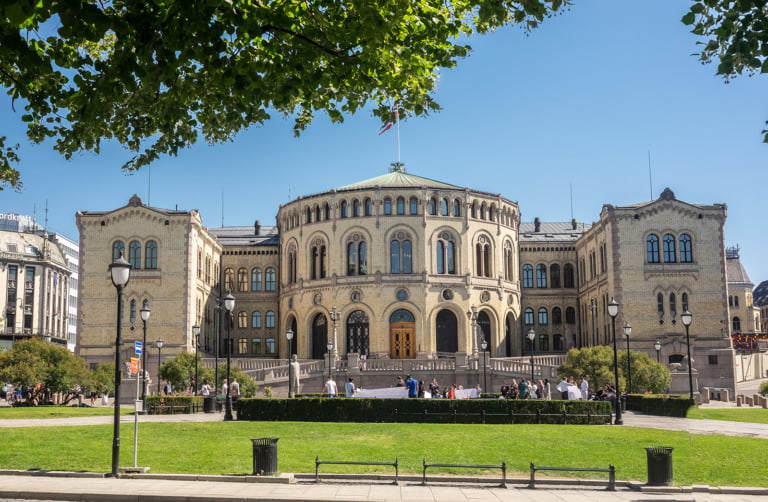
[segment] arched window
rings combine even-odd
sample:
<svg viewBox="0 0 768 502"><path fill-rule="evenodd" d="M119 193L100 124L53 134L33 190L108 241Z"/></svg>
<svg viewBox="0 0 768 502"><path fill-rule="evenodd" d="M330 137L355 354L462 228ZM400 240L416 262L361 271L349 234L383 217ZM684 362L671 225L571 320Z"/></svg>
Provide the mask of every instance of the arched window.
<svg viewBox="0 0 768 502"><path fill-rule="evenodd" d="M663 318L664 314L664 297L662 293L658 293L657 296L657 313L660 319Z"/></svg>
<svg viewBox="0 0 768 502"><path fill-rule="evenodd" d="M683 312L687 312L689 311L689 307L688 294L686 293L682 293L681 298L681 304L682 310Z"/></svg>
<svg viewBox="0 0 768 502"><path fill-rule="evenodd" d="M669 307L670 315L673 319L675 318L677 313L676 304L676 298L675 293L670 293L669 298Z"/></svg>
<svg viewBox="0 0 768 502"><path fill-rule="evenodd" d="M522 268L522 284L523 288L533 288L533 266L529 264L525 264Z"/></svg>
<svg viewBox="0 0 768 502"><path fill-rule="evenodd" d="M351 276L358 275L367 275L367 247L366 243L359 234L354 234L347 245L347 275Z"/></svg>
<svg viewBox="0 0 768 502"><path fill-rule="evenodd" d="M484 236L480 236L475 248L476 268L476 275L483 277L492 277L491 256L492 256L491 249L491 242Z"/></svg>
<svg viewBox="0 0 768 502"><path fill-rule="evenodd" d="M511 243L507 240L504 245L504 276L505 280L511 281L513 280L514 260L514 255Z"/></svg>
<svg viewBox="0 0 768 502"><path fill-rule="evenodd" d="M524 310L524 314L523 318L524 320L524 324L527 326L533 326L534 322L534 310L529 307Z"/></svg>
<svg viewBox="0 0 768 502"><path fill-rule="evenodd" d="M274 328L275 326L275 313L272 311L267 311L265 317L265 327L268 328Z"/></svg>
<svg viewBox="0 0 768 502"><path fill-rule="evenodd" d="M352 204L352 216L355 217L359 217L360 215L360 203L358 200L354 200Z"/></svg>
<svg viewBox="0 0 768 502"><path fill-rule="evenodd" d="M663 244L664 262L669 263L675 263L676 259L675 238L672 234L665 234L663 238Z"/></svg>
<svg viewBox="0 0 768 502"><path fill-rule="evenodd" d="M156 241L152 240L146 243L145 248L145 269L157 269L158 251L158 246Z"/></svg>
<svg viewBox="0 0 768 502"><path fill-rule="evenodd" d="M561 288L560 273L560 268L559 264L552 264L550 267L550 282L552 288Z"/></svg>
<svg viewBox="0 0 768 502"><path fill-rule="evenodd" d="M536 267L536 288L547 288L547 269L546 265L542 264L538 264Z"/></svg>
<svg viewBox="0 0 768 502"><path fill-rule="evenodd" d="M692 240L690 234L681 234L679 239L679 243L680 263L693 263L692 244Z"/></svg>
<svg viewBox="0 0 768 502"><path fill-rule="evenodd" d="M430 198L428 206L428 210L430 215L436 215L437 213L437 202L435 198Z"/></svg>
<svg viewBox="0 0 768 502"><path fill-rule="evenodd" d="M546 308L542 307L538 309L538 324L542 326L544 326L548 324L548 313Z"/></svg>
<svg viewBox="0 0 768 502"><path fill-rule="evenodd" d="M452 236L447 232L443 232L438 237L436 248L436 269L438 274L456 274L455 259L455 243Z"/></svg>
<svg viewBox="0 0 768 502"><path fill-rule="evenodd" d="M443 216L448 216L449 214L449 207L448 200L444 198L440 200L440 214Z"/></svg>
<svg viewBox="0 0 768 502"><path fill-rule="evenodd" d="M741 332L741 323L740 318L737 316L732 318L732 330L735 334Z"/></svg>
<svg viewBox="0 0 768 502"><path fill-rule="evenodd" d="M224 284L225 290L229 291L233 291L234 281L234 270L230 268L226 268L225 271Z"/></svg>
<svg viewBox="0 0 768 502"><path fill-rule="evenodd" d="M315 206L315 221L319 221L318 222L322 220L322 215L321 211L320 206Z"/></svg>
<svg viewBox="0 0 768 502"><path fill-rule="evenodd" d="M312 222L312 213L311 208L307 207L306 210L305 223L309 224L310 223Z"/></svg>
<svg viewBox="0 0 768 502"><path fill-rule="evenodd" d="M348 204L346 200L345 200L341 202L340 209L340 217L343 218L347 218L348 216Z"/></svg>
<svg viewBox="0 0 768 502"><path fill-rule="evenodd" d="M371 216L373 211L372 210L372 201L369 197L364 200L364 215L367 216Z"/></svg>
<svg viewBox="0 0 768 502"><path fill-rule="evenodd" d="M246 312L244 311L239 311L237 316L238 322L238 328L247 328L248 326L248 316Z"/></svg>
<svg viewBox="0 0 768 502"><path fill-rule="evenodd" d="M408 274L412 273L412 246L407 234L398 231L390 243L390 272L393 274Z"/></svg>
<svg viewBox="0 0 768 502"><path fill-rule="evenodd" d="M568 307L566 310L566 324L574 324L576 323L576 319L575 310L573 307Z"/></svg>
<svg viewBox="0 0 768 502"><path fill-rule="evenodd" d="M124 242L120 241L114 241L112 248L112 252L113 256L112 261L115 262L121 257L125 257L125 246Z"/></svg>
<svg viewBox="0 0 768 502"><path fill-rule="evenodd" d="M562 323L562 313L560 308L555 306L552 310L552 324L555 325L561 325Z"/></svg>
<svg viewBox="0 0 768 502"><path fill-rule="evenodd" d="M251 327L254 328L261 328L262 323L261 312L257 311L253 311L251 317Z"/></svg>
<svg viewBox="0 0 768 502"><path fill-rule="evenodd" d="M276 285L276 273L274 268L267 268L265 272L265 291L275 291Z"/></svg>
<svg viewBox="0 0 768 502"><path fill-rule="evenodd" d="M237 275L238 287L238 291L247 291L247 272L245 268L239 268Z"/></svg>
<svg viewBox="0 0 768 502"><path fill-rule="evenodd" d="M260 268L253 268L251 272L251 291L262 291L262 273Z"/></svg>
<svg viewBox="0 0 768 502"><path fill-rule="evenodd" d="M418 214L418 199L415 197L410 197L409 202L409 214L414 215Z"/></svg>
<svg viewBox="0 0 768 502"><path fill-rule="evenodd" d="M287 254L287 259L288 263L287 272L288 274L287 281L289 284L293 284L297 282L297 253L295 248L291 247Z"/></svg>
<svg viewBox="0 0 768 502"><path fill-rule="evenodd" d="M472 203L470 207L470 217L474 219L477 217L477 205L476 201Z"/></svg>
<svg viewBox="0 0 768 502"><path fill-rule="evenodd" d="M538 338L539 338L539 350L542 351L549 351L549 335L547 334L540 334Z"/></svg>
<svg viewBox="0 0 768 502"><path fill-rule="evenodd" d="M496 219L496 210L495 205L492 204L489 209L489 221L495 221Z"/></svg>
<svg viewBox="0 0 768 502"><path fill-rule="evenodd" d="M314 243L311 249L311 273L310 275L312 280L325 278L326 274L326 247L324 242L318 239Z"/></svg>
<svg viewBox="0 0 768 502"><path fill-rule="evenodd" d="M141 243L137 241L132 241L129 245L129 261L133 269L141 269Z"/></svg>
<svg viewBox="0 0 768 502"><path fill-rule="evenodd" d="M397 215L404 215L405 213L405 201L404 197L398 197L396 200L396 209Z"/></svg>
<svg viewBox="0 0 768 502"><path fill-rule="evenodd" d="M453 205L453 216L455 217L459 217L462 215L461 208L461 202L459 199L455 199Z"/></svg>
<svg viewBox="0 0 768 502"><path fill-rule="evenodd" d="M565 263L563 271L563 276L564 288L575 288L575 281L574 266L570 263Z"/></svg>
<svg viewBox="0 0 768 502"><path fill-rule="evenodd" d="M331 209L329 204L327 202L324 207L324 218L325 220L329 220L331 217Z"/></svg>
<svg viewBox="0 0 768 502"><path fill-rule="evenodd" d="M479 218L482 220L486 220L486 215L487 207L486 203L482 203L480 207L480 211Z"/></svg>
<svg viewBox="0 0 768 502"><path fill-rule="evenodd" d="M659 248L659 238L654 234L649 234L646 239L647 263L660 263Z"/></svg>
<svg viewBox="0 0 768 502"><path fill-rule="evenodd" d="M386 197L383 202L384 210L384 214L387 215L391 215L392 213L392 202L391 198L387 197Z"/></svg>
<svg viewBox="0 0 768 502"><path fill-rule="evenodd" d="M136 309L137 303L135 299L130 300L129 309L129 320L131 324L134 324L136 320Z"/></svg>

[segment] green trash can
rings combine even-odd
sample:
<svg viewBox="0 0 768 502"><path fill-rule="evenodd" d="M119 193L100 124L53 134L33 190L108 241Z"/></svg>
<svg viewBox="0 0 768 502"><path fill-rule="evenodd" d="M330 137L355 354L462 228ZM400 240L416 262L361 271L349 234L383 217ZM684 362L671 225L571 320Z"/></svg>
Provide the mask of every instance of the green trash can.
<svg viewBox="0 0 768 502"><path fill-rule="evenodd" d="M671 486L673 483L673 472L672 455L673 447L663 447L658 446L654 447L645 447L647 454L648 486Z"/></svg>
<svg viewBox="0 0 768 502"><path fill-rule="evenodd" d="M216 411L217 400L216 396L205 396L204 399L204 413L215 413Z"/></svg>
<svg viewBox="0 0 768 502"><path fill-rule="evenodd" d="M257 438L251 440L253 444L253 475L273 475L277 474L277 443L279 438Z"/></svg>

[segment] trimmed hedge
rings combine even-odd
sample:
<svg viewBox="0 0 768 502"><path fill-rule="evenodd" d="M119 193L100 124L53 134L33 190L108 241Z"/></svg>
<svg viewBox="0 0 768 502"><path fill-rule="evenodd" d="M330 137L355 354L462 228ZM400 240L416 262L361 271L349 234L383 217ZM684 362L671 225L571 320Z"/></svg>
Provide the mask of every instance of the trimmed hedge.
<svg viewBox="0 0 768 502"><path fill-rule="evenodd" d="M146 396L146 407L145 411L149 414L166 414L179 413L179 411L175 411L170 407L189 407L190 411L202 411L203 407L203 396L175 396L161 395L159 396Z"/></svg>
<svg viewBox="0 0 768 502"><path fill-rule="evenodd" d="M469 400L425 399L314 398L309 397L289 399L240 398L235 405L238 420L261 421L355 422L470 423L611 424L611 403L604 401L592 401L473 399Z"/></svg>
<svg viewBox="0 0 768 502"><path fill-rule="evenodd" d="M651 395L631 394L626 396L627 410L636 411L652 415L685 418L690 405L689 395Z"/></svg>

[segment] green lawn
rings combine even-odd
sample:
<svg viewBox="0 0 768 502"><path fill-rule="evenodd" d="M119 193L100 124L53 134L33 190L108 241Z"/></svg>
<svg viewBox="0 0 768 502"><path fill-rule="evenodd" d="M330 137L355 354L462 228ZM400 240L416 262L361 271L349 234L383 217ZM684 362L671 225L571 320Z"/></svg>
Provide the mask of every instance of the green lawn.
<svg viewBox="0 0 768 502"><path fill-rule="evenodd" d="M511 477L527 477L529 462L548 466L605 468L614 463L619 480L647 481L646 446L673 446L674 483L680 485L700 484L735 486L763 486L766 482L764 470L747 468L768 449L768 439L702 435L627 427L598 426L493 425L375 424L353 424L286 422L205 422L201 423L143 423L139 431L139 466L150 466L152 473L194 473L246 475L252 472L252 438L278 437L278 461L280 472L313 472L315 455L325 460L391 461L398 457L401 473L422 474L422 459L435 463L498 464L506 460ZM0 450L0 468L109 472L111 463L112 427L104 426L39 427L32 432L29 428L2 428L3 446ZM133 464L133 424L123 424L121 431L121 466ZM392 468L369 466L323 466L322 472L368 472L391 473ZM478 473L461 469L434 469L435 473ZM584 473L584 477L606 478L596 473ZM499 475L499 471L488 471L489 475Z"/></svg>
<svg viewBox="0 0 768 502"><path fill-rule="evenodd" d="M0 420L7 419L35 419L66 418L84 416L112 416L114 412L114 407L96 407L90 408L71 406L40 406L38 407L0 407ZM133 414L133 408L121 408L121 414Z"/></svg>
<svg viewBox="0 0 768 502"><path fill-rule="evenodd" d="M690 408L687 414L687 418L696 419L705 419L755 423L768 424L768 409L745 407L740 408Z"/></svg>

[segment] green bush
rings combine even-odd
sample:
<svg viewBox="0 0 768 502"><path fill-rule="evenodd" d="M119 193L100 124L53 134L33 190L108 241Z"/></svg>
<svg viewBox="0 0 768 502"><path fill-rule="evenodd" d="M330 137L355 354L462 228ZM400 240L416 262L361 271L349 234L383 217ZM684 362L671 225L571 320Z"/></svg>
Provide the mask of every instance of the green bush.
<svg viewBox="0 0 768 502"><path fill-rule="evenodd" d="M768 397L768 381L762 383L759 387L758 392L760 395Z"/></svg>
<svg viewBox="0 0 768 502"><path fill-rule="evenodd" d="M351 399L337 398L332 399L307 397L290 399L239 399L235 405L238 420L269 421L350 422L473 423L608 424L611 420L611 403L602 401L522 400L484 399L460 400L436 399L378 399L356 398Z"/></svg>
<svg viewBox="0 0 768 502"><path fill-rule="evenodd" d="M203 396L187 396L189 395L173 396L162 395L158 396L146 396L146 412L149 414L164 414L179 413L178 409L172 409L172 407L190 407L190 411L197 410L202 412L203 406Z"/></svg>
<svg viewBox="0 0 768 502"><path fill-rule="evenodd" d="M690 405L689 395L651 395L631 394L626 396L628 410L654 415L685 418Z"/></svg>

